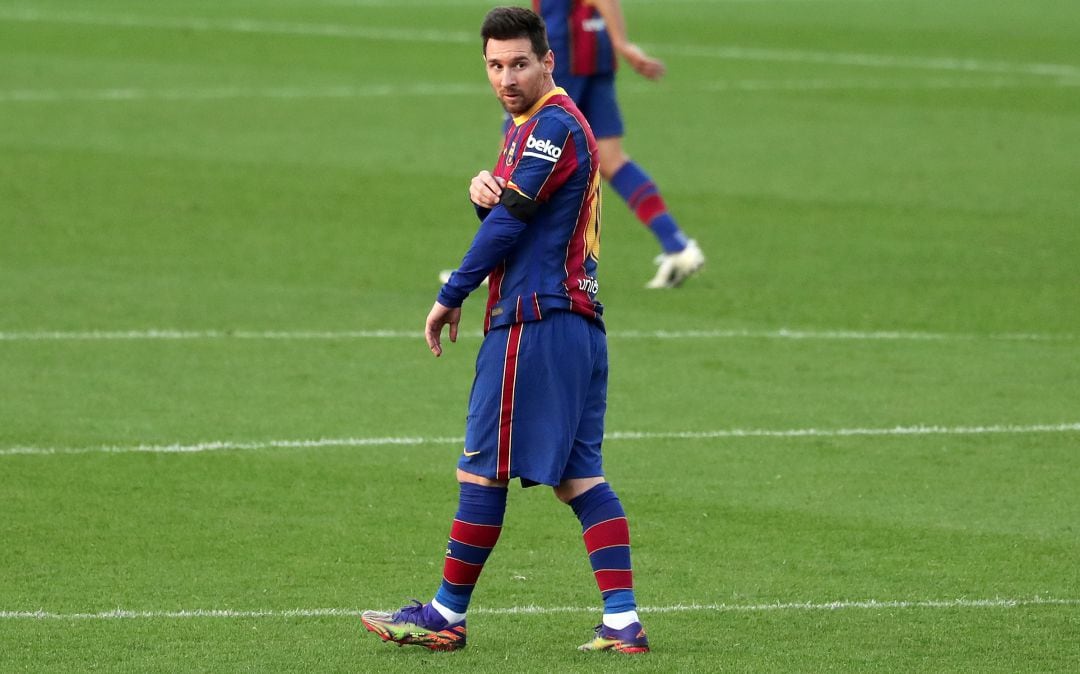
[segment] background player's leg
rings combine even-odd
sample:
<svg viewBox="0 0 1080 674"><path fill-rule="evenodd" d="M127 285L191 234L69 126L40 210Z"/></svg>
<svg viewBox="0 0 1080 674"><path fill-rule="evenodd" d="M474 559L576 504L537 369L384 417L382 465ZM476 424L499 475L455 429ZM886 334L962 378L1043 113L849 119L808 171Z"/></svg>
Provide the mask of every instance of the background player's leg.
<svg viewBox="0 0 1080 674"><path fill-rule="evenodd" d="M611 136L597 139L601 166L601 174L625 201L640 221L646 225L658 240L665 253L656 258L657 271L653 278L646 284L647 288L674 288L701 269L705 262L705 257L696 242L685 235L667 209L666 203L650 177L622 149L620 136Z"/></svg>
<svg viewBox="0 0 1080 674"><path fill-rule="evenodd" d="M601 174L624 200L635 215L655 235L665 253L676 253L685 249L689 238L684 234L671 214L658 188L647 173L623 151L620 136L597 139L601 163Z"/></svg>

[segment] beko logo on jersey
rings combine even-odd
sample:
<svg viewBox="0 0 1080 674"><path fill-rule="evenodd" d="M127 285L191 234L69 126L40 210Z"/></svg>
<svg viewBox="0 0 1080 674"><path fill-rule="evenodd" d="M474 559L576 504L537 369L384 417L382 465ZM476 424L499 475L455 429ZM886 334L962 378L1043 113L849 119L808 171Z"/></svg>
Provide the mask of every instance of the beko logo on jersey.
<svg viewBox="0 0 1080 674"><path fill-rule="evenodd" d="M582 20L581 27L586 32L600 32L605 30L606 26L603 18L598 17Z"/></svg>
<svg viewBox="0 0 1080 674"><path fill-rule="evenodd" d="M531 135L527 138L526 145L526 149L536 150L554 159L559 159L562 153L562 148L553 144L548 140L538 140Z"/></svg>

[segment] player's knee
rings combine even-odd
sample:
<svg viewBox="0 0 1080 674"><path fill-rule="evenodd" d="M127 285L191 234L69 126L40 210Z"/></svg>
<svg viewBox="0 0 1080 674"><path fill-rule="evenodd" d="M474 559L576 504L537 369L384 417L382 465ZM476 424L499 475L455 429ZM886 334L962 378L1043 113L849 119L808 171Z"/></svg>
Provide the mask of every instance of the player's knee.
<svg viewBox="0 0 1080 674"><path fill-rule="evenodd" d="M621 146L621 139L617 138L603 139L598 141L600 160L599 170L603 178L609 181L626 163L630 161L630 157L624 152Z"/></svg>
<svg viewBox="0 0 1080 674"><path fill-rule="evenodd" d="M553 488L555 496L563 503L568 504L575 498L598 484L605 482L604 477L591 477L567 480Z"/></svg>
<svg viewBox="0 0 1080 674"><path fill-rule="evenodd" d="M609 158L602 154L600 164L600 169L601 177L608 182L625 164L629 162L630 158L624 154L620 154Z"/></svg>
<svg viewBox="0 0 1080 674"><path fill-rule="evenodd" d="M475 474L464 471L458 467L456 472L456 476L459 483L470 483L488 487L506 487L509 481L501 480L494 480Z"/></svg>

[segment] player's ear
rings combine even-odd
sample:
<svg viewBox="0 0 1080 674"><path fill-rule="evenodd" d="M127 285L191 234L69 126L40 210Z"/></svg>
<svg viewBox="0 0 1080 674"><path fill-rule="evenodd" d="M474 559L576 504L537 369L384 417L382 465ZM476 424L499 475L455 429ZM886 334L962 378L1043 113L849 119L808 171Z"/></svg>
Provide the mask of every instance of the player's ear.
<svg viewBox="0 0 1080 674"><path fill-rule="evenodd" d="M545 56L541 60L542 63L546 72L549 74L553 73L555 60L555 56L552 50L549 49Z"/></svg>

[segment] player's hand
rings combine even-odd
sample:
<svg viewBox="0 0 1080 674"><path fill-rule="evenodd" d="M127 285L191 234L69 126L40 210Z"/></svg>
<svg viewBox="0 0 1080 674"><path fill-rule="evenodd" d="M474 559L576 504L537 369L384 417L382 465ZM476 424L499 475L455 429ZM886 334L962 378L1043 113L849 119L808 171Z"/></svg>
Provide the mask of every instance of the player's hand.
<svg viewBox="0 0 1080 674"><path fill-rule="evenodd" d="M442 356L441 336L443 327L449 324L449 337L451 342L456 342L461 313L461 307L451 308L435 302L426 320L425 337L429 348L436 357Z"/></svg>
<svg viewBox="0 0 1080 674"><path fill-rule="evenodd" d="M485 169L475 176L471 181L469 191L470 200L478 206L489 209L493 208L499 203L503 189L507 183L504 178L495 176Z"/></svg>
<svg viewBox="0 0 1080 674"><path fill-rule="evenodd" d="M659 80L666 72L666 66L659 60L651 57L635 44L631 43L627 43L621 50L621 54L624 58L636 72L650 80Z"/></svg>

